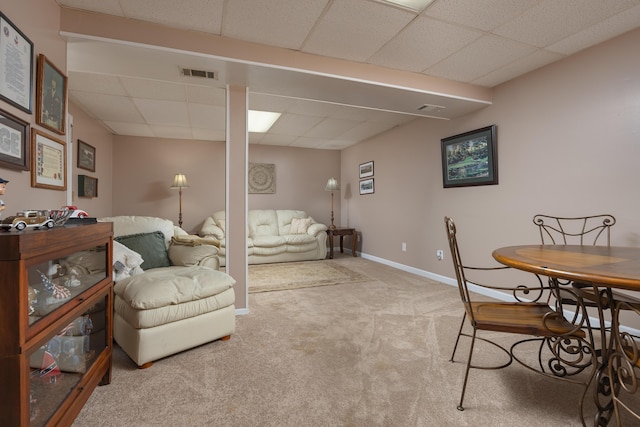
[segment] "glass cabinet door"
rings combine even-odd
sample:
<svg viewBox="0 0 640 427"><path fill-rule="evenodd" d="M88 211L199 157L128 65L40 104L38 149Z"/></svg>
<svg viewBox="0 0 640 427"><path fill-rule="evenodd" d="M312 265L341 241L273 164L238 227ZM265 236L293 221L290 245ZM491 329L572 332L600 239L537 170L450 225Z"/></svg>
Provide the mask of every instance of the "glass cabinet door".
<svg viewBox="0 0 640 427"><path fill-rule="evenodd" d="M108 295L104 295L98 302L58 331L46 343L30 352L28 356L30 371L29 396L30 400L30 418L32 426L43 426L49 420L69 394L74 389L102 352L108 347L106 323L108 318L106 311Z"/></svg>
<svg viewBox="0 0 640 427"><path fill-rule="evenodd" d="M101 245L90 249L77 252L70 255L33 265L28 268L28 301L29 325L33 324L71 299L100 282L107 277L107 254L106 245Z"/></svg>

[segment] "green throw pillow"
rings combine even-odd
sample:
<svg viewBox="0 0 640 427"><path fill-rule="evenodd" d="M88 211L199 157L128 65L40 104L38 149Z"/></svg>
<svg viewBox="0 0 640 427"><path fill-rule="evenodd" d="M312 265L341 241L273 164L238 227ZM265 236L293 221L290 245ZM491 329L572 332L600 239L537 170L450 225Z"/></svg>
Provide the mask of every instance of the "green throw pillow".
<svg viewBox="0 0 640 427"><path fill-rule="evenodd" d="M164 234L160 231L148 233L143 233L116 237L115 240L141 255L144 261L140 267L144 270L160 267L166 267L171 265L165 244Z"/></svg>

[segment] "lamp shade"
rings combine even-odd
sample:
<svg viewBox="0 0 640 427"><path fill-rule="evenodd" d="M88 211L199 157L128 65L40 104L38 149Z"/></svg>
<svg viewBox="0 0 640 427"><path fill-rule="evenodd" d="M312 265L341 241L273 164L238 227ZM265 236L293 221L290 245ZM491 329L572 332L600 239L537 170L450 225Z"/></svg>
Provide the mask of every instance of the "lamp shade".
<svg viewBox="0 0 640 427"><path fill-rule="evenodd" d="M186 177L184 174L176 174L173 181L171 188L174 189L189 187Z"/></svg>
<svg viewBox="0 0 640 427"><path fill-rule="evenodd" d="M328 181L326 187L325 186L325 191L336 191L340 189L337 181L335 178L331 177Z"/></svg>

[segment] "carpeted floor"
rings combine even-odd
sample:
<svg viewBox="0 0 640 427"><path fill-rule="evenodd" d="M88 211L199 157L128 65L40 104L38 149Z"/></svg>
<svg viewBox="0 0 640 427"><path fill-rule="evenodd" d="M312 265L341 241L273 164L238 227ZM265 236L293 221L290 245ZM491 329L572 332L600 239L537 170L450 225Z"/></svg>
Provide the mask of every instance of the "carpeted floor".
<svg viewBox="0 0 640 427"><path fill-rule="evenodd" d="M296 262L256 265L250 265L248 269L249 274L248 279L249 293L253 293L282 290L362 282L370 279L366 276L332 260L321 260L317 261Z"/></svg>
<svg viewBox="0 0 640 427"><path fill-rule="evenodd" d="M249 300L250 314L237 317L237 331L229 341L218 341L157 361L150 369L140 370L115 346L112 383L95 390L74 424L75 427L116 426L420 426L580 426L577 410L579 387L544 378L516 365L497 371L473 370L469 381L464 412L456 410L463 379L468 340L463 342L455 364L448 361L462 313L457 289L361 258L343 257L333 261L370 279L362 282L251 294ZM478 363L494 363L502 356L490 347L478 345ZM503 334L493 334L506 344L514 339Z"/></svg>

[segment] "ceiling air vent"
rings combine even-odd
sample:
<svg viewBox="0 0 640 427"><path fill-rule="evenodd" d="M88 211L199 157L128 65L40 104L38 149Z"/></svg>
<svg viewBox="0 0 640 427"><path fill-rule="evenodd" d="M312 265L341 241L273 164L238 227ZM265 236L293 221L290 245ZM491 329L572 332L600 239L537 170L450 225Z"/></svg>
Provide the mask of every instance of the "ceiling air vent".
<svg viewBox="0 0 640 427"><path fill-rule="evenodd" d="M418 111L427 112L439 112L442 110L446 109L446 107L442 106L428 104L424 104L418 108Z"/></svg>
<svg viewBox="0 0 640 427"><path fill-rule="evenodd" d="M181 68L181 74L184 76L191 77L195 77L211 79L217 79L217 75L214 71L198 70L185 68Z"/></svg>

